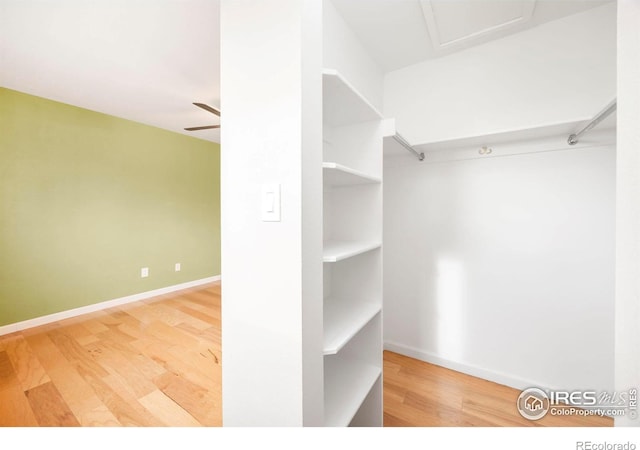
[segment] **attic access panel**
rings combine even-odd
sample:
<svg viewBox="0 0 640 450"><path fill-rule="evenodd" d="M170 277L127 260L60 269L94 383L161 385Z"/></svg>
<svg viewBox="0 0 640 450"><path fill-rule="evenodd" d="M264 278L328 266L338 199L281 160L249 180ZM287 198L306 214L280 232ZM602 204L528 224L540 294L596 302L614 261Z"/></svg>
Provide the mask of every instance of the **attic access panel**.
<svg viewBox="0 0 640 450"><path fill-rule="evenodd" d="M535 0L508 1L490 0L479 2L455 2L443 0L420 0L430 38L436 51L442 50L480 40L510 29L523 26L531 20L535 6Z"/></svg>

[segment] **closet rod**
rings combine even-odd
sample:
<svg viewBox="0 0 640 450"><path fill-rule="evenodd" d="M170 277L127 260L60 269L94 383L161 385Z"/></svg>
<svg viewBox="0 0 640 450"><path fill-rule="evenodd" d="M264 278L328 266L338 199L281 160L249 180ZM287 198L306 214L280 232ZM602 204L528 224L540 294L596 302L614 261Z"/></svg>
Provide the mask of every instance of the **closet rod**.
<svg viewBox="0 0 640 450"><path fill-rule="evenodd" d="M576 133L572 134L568 137L567 141L569 145L574 145L578 143L581 135L595 127L597 125L617 109L617 99L614 99L610 104L593 118L583 129Z"/></svg>
<svg viewBox="0 0 640 450"><path fill-rule="evenodd" d="M396 133L396 134L392 136L396 141L406 149L415 155L419 160L419 161L423 161L425 158L425 156L423 152L418 152L398 133Z"/></svg>

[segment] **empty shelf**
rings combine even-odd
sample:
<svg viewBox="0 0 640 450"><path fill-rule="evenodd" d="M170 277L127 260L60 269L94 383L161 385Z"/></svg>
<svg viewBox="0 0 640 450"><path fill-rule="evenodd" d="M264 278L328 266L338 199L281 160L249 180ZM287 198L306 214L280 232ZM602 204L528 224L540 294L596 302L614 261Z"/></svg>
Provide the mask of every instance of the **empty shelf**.
<svg viewBox="0 0 640 450"><path fill-rule="evenodd" d="M566 138L584 123L589 121L589 118L576 118L575 120L567 122L549 123L522 129L512 129L502 130L487 134L471 136L459 136L441 140L414 144L415 150L429 152L443 150L451 150L463 148L478 148L484 145L494 146L516 142L558 136L560 137L559 142L571 148L566 142Z"/></svg>
<svg viewBox="0 0 640 450"><path fill-rule="evenodd" d="M335 427L348 426L362 404L371 389L382 373L380 367L369 365L362 363L343 361L329 356L325 361L325 426Z"/></svg>
<svg viewBox="0 0 640 450"><path fill-rule="evenodd" d="M324 342L323 347L324 355L330 355L335 354L341 350L367 323L381 311L381 305L370 302L364 302L356 303L345 301L341 299L325 299L324 326Z"/></svg>
<svg viewBox="0 0 640 450"><path fill-rule="evenodd" d="M337 262L381 247L381 243L378 241L329 241L324 243L323 256L323 262Z"/></svg>
<svg viewBox="0 0 640 450"><path fill-rule="evenodd" d="M382 119L382 114L374 107L349 83L335 70L331 69L323 69L323 96L324 100L323 109L323 117L324 123L333 126L339 126L352 124L356 123Z"/></svg>
<svg viewBox="0 0 640 450"><path fill-rule="evenodd" d="M380 183L381 181L380 177L378 177L361 172L333 162L323 162L323 169L324 185L341 186L365 184Z"/></svg>

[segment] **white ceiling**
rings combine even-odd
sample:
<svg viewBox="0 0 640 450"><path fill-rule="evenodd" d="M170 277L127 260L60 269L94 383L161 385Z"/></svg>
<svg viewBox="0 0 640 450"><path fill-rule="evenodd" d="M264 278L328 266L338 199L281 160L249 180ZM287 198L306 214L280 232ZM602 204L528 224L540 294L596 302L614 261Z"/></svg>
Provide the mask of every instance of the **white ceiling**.
<svg viewBox="0 0 640 450"><path fill-rule="evenodd" d="M598 6L614 0L337 0L331 0L371 56L385 72L394 70L457 51L495 39Z"/></svg>
<svg viewBox="0 0 640 450"><path fill-rule="evenodd" d="M0 86L24 92L216 142L220 140L219 130L185 132L184 127L218 124L219 118L192 105L196 101L220 107L219 66L219 0L0 0ZM332 0L371 55L386 72L455 51L599 5L610 0ZM528 12L527 3L534 7Z"/></svg>
<svg viewBox="0 0 640 450"><path fill-rule="evenodd" d="M219 118L195 106L191 102L201 102L217 107L220 103L219 72L219 0L0 0L0 86L55 100L212 141L219 142L219 130L185 132L183 127L218 124Z"/></svg>

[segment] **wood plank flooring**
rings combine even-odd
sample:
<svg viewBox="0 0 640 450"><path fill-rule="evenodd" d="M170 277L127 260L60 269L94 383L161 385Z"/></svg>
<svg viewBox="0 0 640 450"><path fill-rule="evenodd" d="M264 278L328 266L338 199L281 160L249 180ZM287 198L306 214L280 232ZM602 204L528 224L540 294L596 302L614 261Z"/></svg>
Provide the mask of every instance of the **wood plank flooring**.
<svg viewBox="0 0 640 450"><path fill-rule="evenodd" d="M384 351L384 426L459 427L475 426L486 427L602 427L613 426L613 419L594 416L553 416L549 414L540 420L531 421L524 418L517 412L516 403L520 391L512 388L390 352Z"/></svg>
<svg viewBox="0 0 640 450"><path fill-rule="evenodd" d="M84 426L221 426L221 391L220 282L203 286L74 318L0 337L0 426L52 426L61 427Z"/></svg>
<svg viewBox="0 0 640 450"><path fill-rule="evenodd" d="M202 286L78 317L0 337L0 426L53 426L57 427L90 426L182 427L203 426L220 426L222 422L221 393L220 282ZM566 416L545 418L536 422L527 421L518 414L514 404L520 391L392 353L384 351L384 426L611 426L613 420L606 418Z"/></svg>

